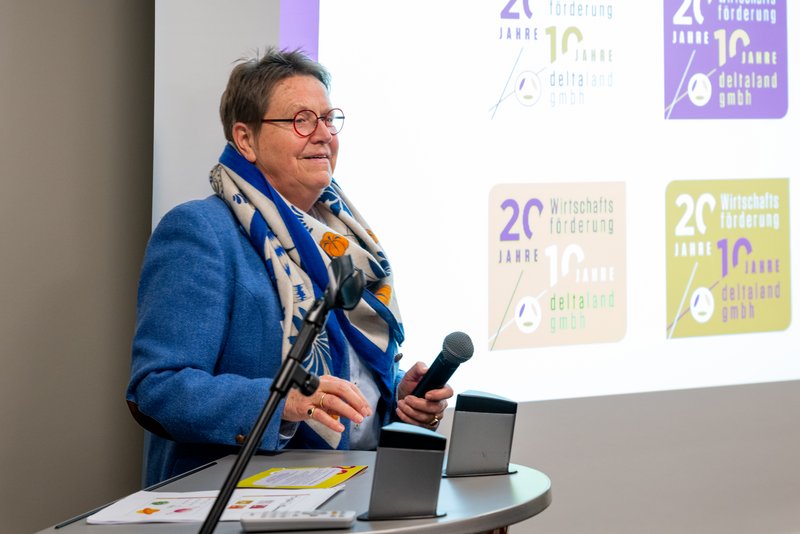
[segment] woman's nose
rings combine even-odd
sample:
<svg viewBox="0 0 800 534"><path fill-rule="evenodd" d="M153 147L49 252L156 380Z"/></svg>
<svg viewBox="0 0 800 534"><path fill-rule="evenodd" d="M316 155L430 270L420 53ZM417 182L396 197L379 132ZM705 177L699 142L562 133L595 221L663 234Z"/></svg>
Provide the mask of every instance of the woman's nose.
<svg viewBox="0 0 800 534"><path fill-rule="evenodd" d="M318 141L329 141L332 139L333 135L325 123L324 118L319 117L317 120L316 126L314 130L311 135L311 138Z"/></svg>

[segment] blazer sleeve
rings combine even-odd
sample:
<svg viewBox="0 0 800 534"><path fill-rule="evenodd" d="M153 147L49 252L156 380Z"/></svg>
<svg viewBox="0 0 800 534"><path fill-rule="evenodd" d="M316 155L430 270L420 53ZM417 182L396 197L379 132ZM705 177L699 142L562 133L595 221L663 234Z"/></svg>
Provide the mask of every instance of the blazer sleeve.
<svg viewBox="0 0 800 534"><path fill-rule="evenodd" d="M236 279L236 256L228 249L237 247L241 234L231 219L214 219L198 207L201 203L189 203L173 210L164 217L151 237L142 267L137 306L137 322L132 348L132 372L127 394L127 401L162 428L170 438L178 442L235 445L251 430L268 396L272 377L280 366L280 343L275 347L259 347L261 340L257 334L253 340L254 354L229 355L226 347L233 319L242 299L233 296L243 292L240 281ZM261 449L274 450L280 447L279 430L282 401L264 434ZM249 369L247 358L254 358L252 371L225 372L224 358L245 359L236 363L236 369ZM280 340L280 323L275 321L273 337Z"/></svg>

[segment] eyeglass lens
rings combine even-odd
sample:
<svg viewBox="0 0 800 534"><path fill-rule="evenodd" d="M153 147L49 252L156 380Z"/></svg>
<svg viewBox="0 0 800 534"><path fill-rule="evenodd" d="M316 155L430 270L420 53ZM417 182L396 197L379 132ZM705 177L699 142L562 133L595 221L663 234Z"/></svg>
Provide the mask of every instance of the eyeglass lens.
<svg viewBox="0 0 800 534"><path fill-rule="evenodd" d="M318 117L313 111L308 110L304 110L297 113L294 118L294 127L298 134L305 136L311 135L317 127L318 120L322 120L331 133L335 135L343 128L344 116L341 109L335 108L322 117Z"/></svg>

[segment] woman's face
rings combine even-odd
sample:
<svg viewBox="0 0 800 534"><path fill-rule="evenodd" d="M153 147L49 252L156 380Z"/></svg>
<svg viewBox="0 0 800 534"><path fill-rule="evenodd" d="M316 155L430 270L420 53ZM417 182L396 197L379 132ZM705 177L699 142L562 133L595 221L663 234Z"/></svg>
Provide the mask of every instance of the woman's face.
<svg viewBox="0 0 800 534"><path fill-rule="evenodd" d="M253 138L252 150L244 156L259 168L273 187L288 200L306 212L330 183L335 166L338 152L338 136L332 135L323 122L319 121L315 130L309 137L301 137L296 133L291 122L262 123L259 134ZM302 75L284 79L276 85L270 98L270 103L263 119L282 119L293 118L297 112L306 109L313 111L320 117L332 109L325 86L314 77Z"/></svg>

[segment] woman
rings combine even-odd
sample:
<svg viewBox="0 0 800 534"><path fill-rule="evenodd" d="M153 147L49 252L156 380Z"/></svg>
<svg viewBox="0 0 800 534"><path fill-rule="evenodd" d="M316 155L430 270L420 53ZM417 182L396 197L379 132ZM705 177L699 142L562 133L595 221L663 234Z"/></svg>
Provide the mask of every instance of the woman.
<svg viewBox="0 0 800 534"><path fill-rule="evenodd" d="M424 400L408 394L428 369L420 361L405 375L397 369L404 332L393 288L391 266L376 236L333 180L344 114L329 102L329 75L323 67L300 53L270 49L261 59L245 61L234 68L221 101L220 114L228 143L210 177L216 196L183 204L166 214L150 238L141 274L128 403L137 421L154 433L149 442L146 470L149 485L231 452L231 447L243 442L269 394L269 386L301 325L303 316L327 284L326 267L332 257L348 254L368 279L360 305L350 312L334 311L302 365L320 377L320 386L310 398L292 389L265 431L260 449L303 448L376 448L379 428L393 419L435 429L454 391L448 386L427 393Z"/></svg>

